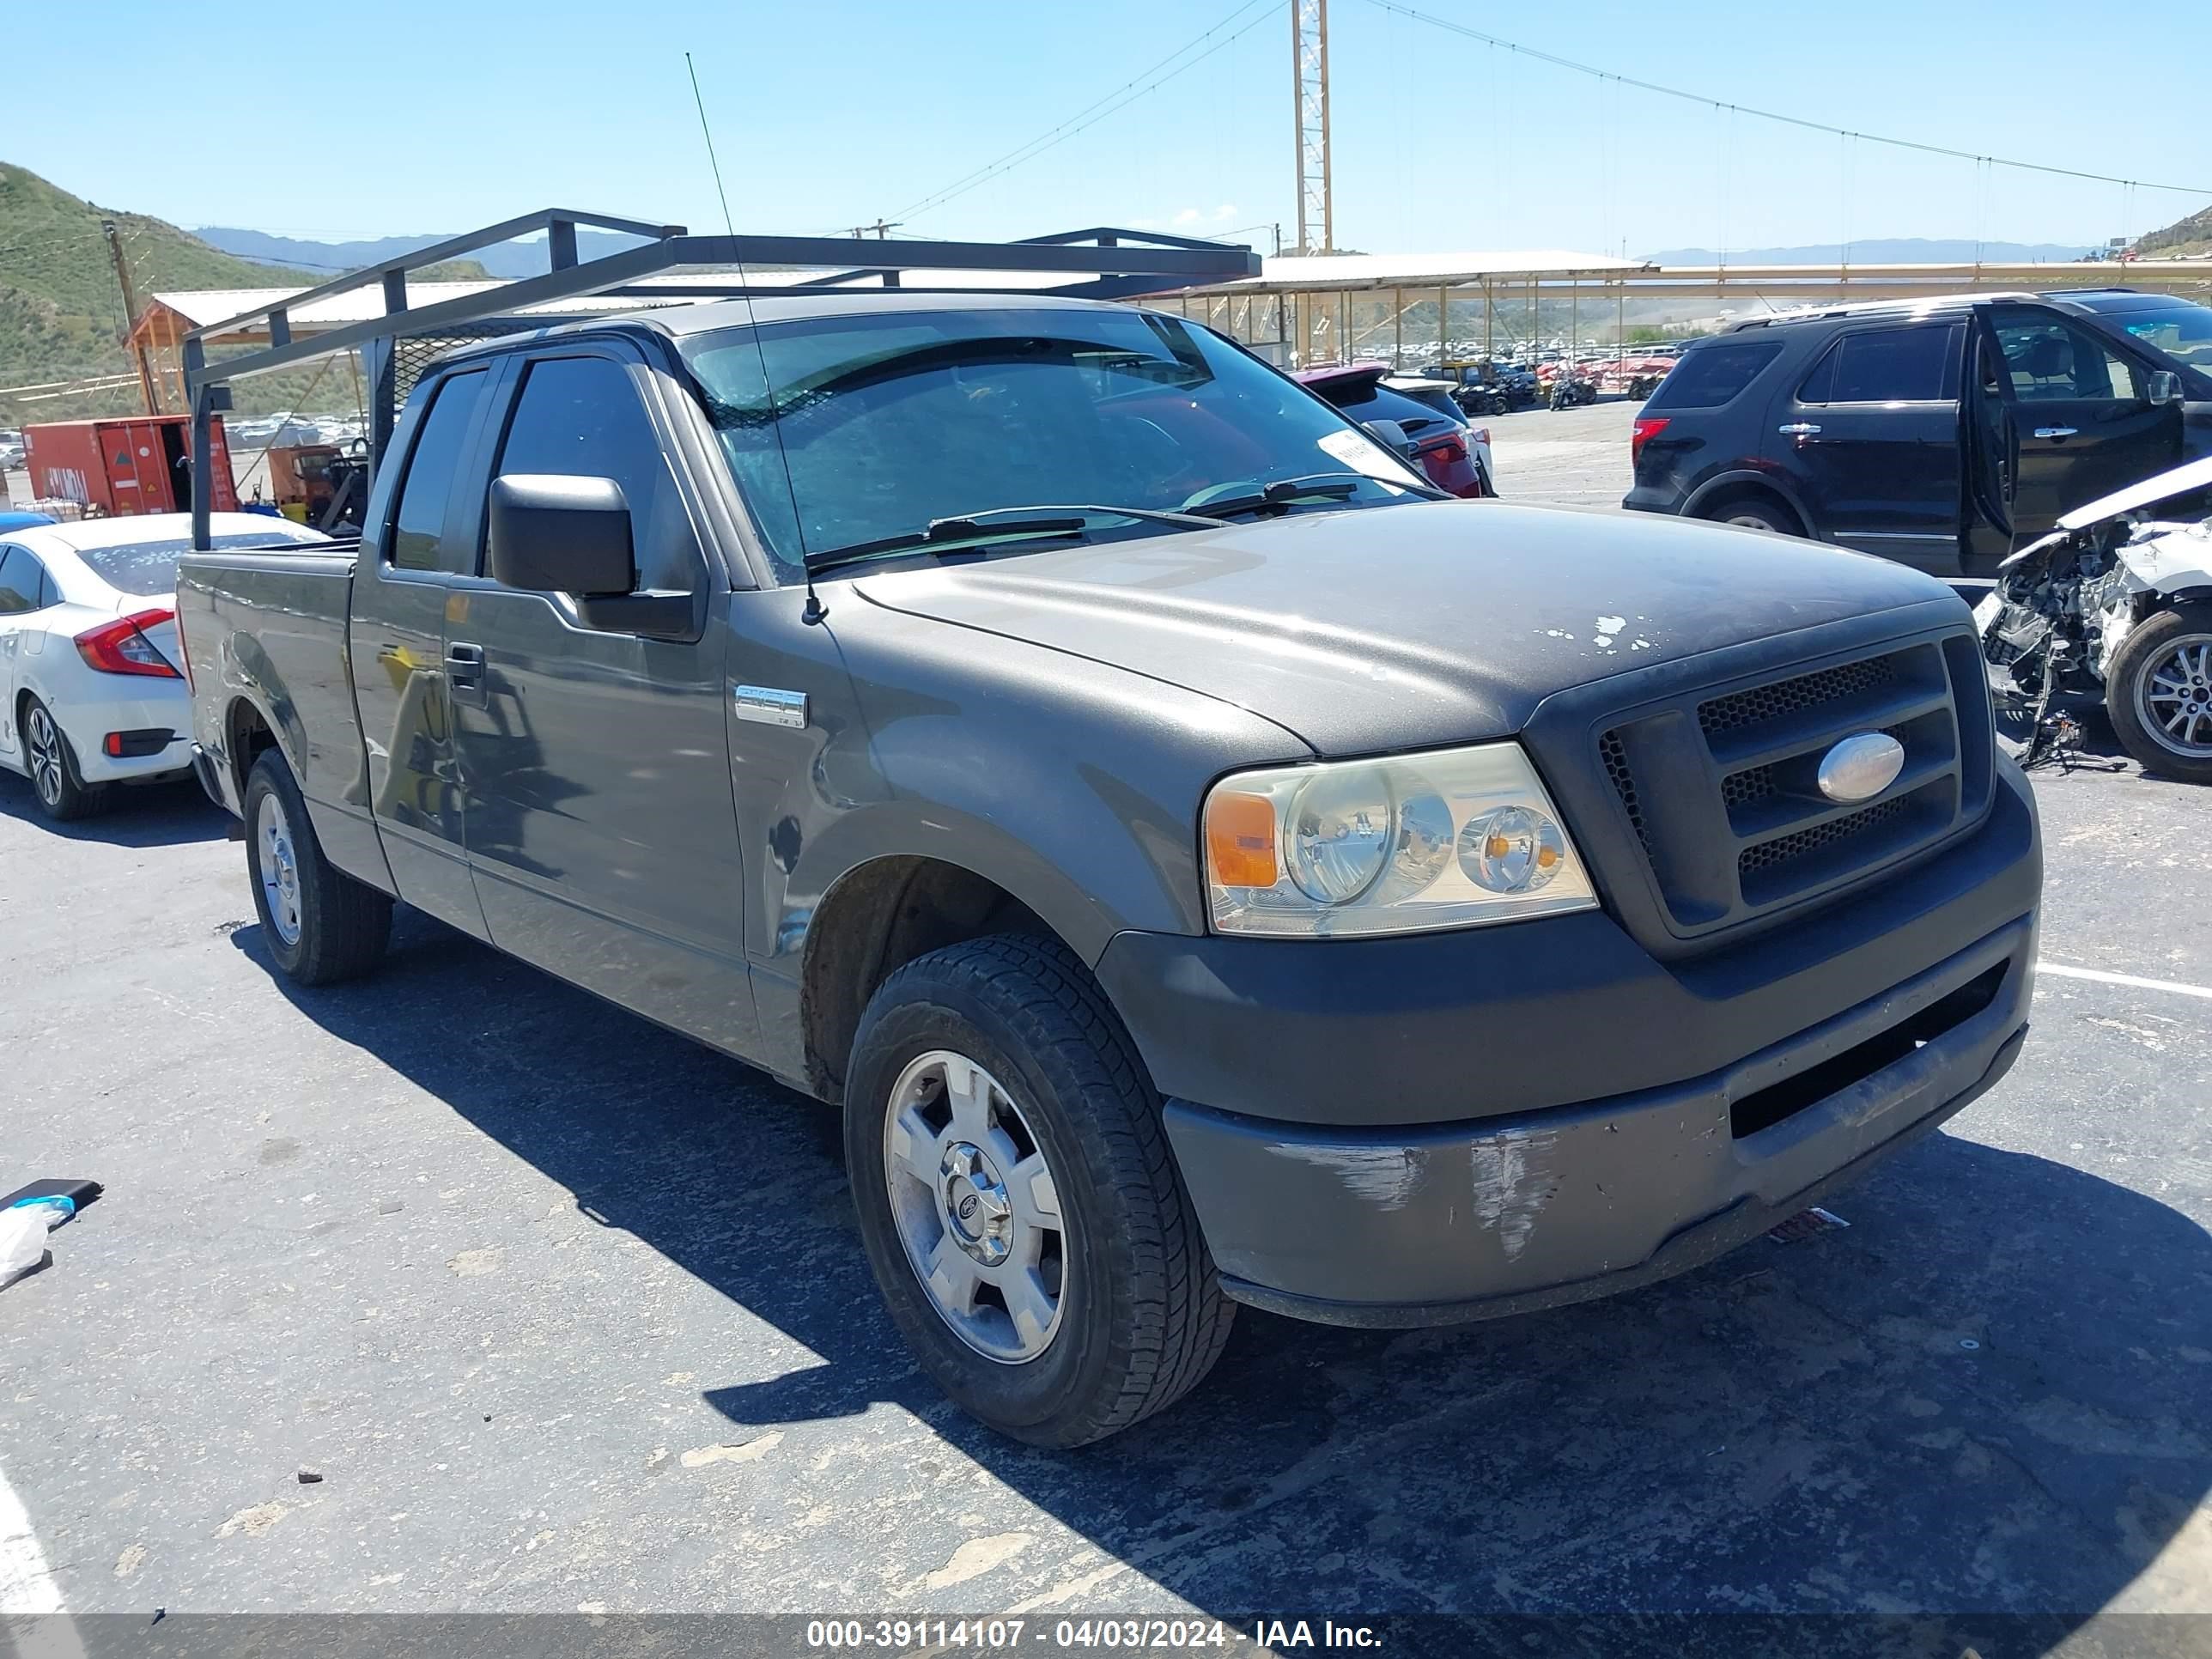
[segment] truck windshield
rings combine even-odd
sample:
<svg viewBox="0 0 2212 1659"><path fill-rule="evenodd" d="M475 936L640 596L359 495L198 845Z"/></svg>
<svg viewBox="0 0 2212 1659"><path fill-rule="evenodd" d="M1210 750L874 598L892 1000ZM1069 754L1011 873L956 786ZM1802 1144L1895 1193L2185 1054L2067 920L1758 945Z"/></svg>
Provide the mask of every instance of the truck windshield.
<svg viewBox="0 0 2212 1659"><path fill-rule="evenodd" d="M2184 377L2185 395L2191 398L2212 398L2212 309L2178 299L2168 306L2106 313L2099 318L2107 327L2118 328L2170 359Z"/></svg>
<svg viewBox="0 0 2212 1659"><path fill-rule="evenodd" d="M919 534L934 520L1044 504L1079 504L1176 512L1227 483L1249 489L1320 473L1357 474L1352 487L1285 510L1331 510L1425 499L1429 492L1395 458L1323 404L1205 330L1137 309L1013 308L822 317L717 332L689 340L684 349L731 467L784 581L799 580L805 556ZM1098 533L1171 533L1175 525L1132 518ZM1065 543L1002 541L993 552L1017 553Z"/></svg>

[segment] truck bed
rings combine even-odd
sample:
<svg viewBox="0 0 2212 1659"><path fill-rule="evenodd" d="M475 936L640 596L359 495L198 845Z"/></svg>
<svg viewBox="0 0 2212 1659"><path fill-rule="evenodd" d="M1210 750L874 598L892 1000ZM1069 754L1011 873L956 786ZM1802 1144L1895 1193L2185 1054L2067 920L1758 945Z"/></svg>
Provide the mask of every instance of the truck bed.
<svg viewBox="0 0 2212 1659"><path fill-rule="evenodd" d="M186 554L179 564L176 594L178 620L194 699L194 728L211 764L202 770L211 793L234 814L241 811L243 775L251 747L239 740L238 726L246 708L265 710L289 753L307 758L300 781L311 806L358 797L363 757L346 653L347 617L358 543L337 543L328 548L275 547Z"/></svg>

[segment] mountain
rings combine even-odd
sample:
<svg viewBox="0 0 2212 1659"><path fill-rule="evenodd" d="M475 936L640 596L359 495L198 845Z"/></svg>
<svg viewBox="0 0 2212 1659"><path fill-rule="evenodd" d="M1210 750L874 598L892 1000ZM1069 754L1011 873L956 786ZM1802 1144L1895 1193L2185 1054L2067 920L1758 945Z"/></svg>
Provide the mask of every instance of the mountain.
<svg viewBox="0 0 2212 1659"><path fill-rule="evenodd" d="M2136 252L2148 255L2202 255L2212 252L2212 208L2207 208L2160 229L2144 234L2135 244Z"/></svg>
<svg viewBox="0 0 2212 1659"><path fill-rule="evenodd" d="M1857 239L1850 243L1849 254L1852 264L1959 264L1973 262L1978 258L1991 263L2069 263L2080 260L2091 248L2080 244L1990 242L1978 244L1970 239ZM1725 258L1729 264L1838 264L1844 254L1839 244L1728 250ZM1720 255L1708 248L1680 248L1644 256L1650 262L1662 264L1711 265L1720 263Z"/></svg>
<svg viewBox="0 0 2212 1659"><path fill-rule="evenodd" d="M452 233L345 241L320 241L290 238L238 228L207 226L192 233L203 242L231 254L326 276L376 264L450 239ZM543 236L483 249L471 259L491 276L510 280L544 274L549 265ZM578 258L587 261L638 245L643 239L617 233L579 229Z"/></svg>
<svg viewBox="0 0 2212 1659"><path fill-rule="evenodd" d="M212 247L158 218L96 207L21 167L0 163L0 387L125 371L131 366L118 338L124 311L102 222L115 222L141 304L156 289L291 285L296 275L245 261ZM105 411L66 400L48 409L20 406L0 393L0 404L17 416L46 413L51 419Z"/></svg>

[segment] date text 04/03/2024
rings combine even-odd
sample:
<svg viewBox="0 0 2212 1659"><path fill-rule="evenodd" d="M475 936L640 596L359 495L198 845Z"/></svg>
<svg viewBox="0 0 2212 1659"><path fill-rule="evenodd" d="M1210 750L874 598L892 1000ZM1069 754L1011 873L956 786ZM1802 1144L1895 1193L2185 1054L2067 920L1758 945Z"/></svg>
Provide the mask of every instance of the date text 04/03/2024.
<svg viewBox="0 0 2212 1659"><path fill-rule="evenodd" d="M810 1620L805 1632L807 1645L817 1652L974 1649L993 1653L1016 1650L1028 1645L1045 1645L1063 1650L1177 1650L1266 1649L1374 1649L1382 1645L1381 1633L1370 1625L1339 1624L1333 1620L1254 1620L1249 1635L1223 1620L1129 1618L1089 1618L1032 1621L1020 1617L963 1619L939 1618L913 1620Z"/></svg>

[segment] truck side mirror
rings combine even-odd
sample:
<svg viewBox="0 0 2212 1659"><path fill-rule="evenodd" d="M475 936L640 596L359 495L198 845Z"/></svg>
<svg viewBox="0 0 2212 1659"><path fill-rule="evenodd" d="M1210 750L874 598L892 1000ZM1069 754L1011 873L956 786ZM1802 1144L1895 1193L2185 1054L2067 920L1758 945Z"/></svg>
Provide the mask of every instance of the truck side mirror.
<svg viewBox="0 0 2212 1659"><path fill-rule="evenodd" d="M637 586L630 514L621 486L610 477L512 473L494 479L489 491L488 544L491 575L504 586L519 590L565 593L580 598L630 594Z"/></svg>
<svg viewBox="0 0 2212 1659"><path fill-rule="evenodd" d="M2146 394L2146 401L2155 407L2182 402L2182 386L2179 374L2170 370L2158 370L2149 374Z"/></svg>

